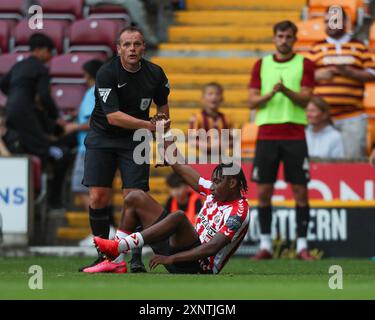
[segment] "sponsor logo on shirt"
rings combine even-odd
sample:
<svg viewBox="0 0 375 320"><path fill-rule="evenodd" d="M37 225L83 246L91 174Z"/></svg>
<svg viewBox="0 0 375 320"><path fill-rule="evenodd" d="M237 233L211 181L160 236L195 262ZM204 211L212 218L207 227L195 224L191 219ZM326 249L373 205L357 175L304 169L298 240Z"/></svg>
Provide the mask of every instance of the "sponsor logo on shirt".
<svg viewBox="0 0 375 320"><path fill-rule="evenodd" d="M118 84L117 87L120 88L124 87L127 83L122 83L124 84Z"/></svg>

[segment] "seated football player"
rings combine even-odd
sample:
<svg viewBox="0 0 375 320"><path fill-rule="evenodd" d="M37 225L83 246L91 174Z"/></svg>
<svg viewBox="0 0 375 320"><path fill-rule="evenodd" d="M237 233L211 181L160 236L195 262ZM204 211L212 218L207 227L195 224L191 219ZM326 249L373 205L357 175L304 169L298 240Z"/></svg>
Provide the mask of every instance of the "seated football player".
<svg viewBox="0 0 375 320"><path fill-rule="evenodd" d="M136 190L128 194L125 200L125 217L120 228L123 232L122 237L115 240L108 240L98 237L94 238L95 246L110 260L114 260L119 254L128 252L134 248L150 245L156 255L149 262L150 270L162 264L171 273L219 273L245 237L249 223L249 211L248 204L243 195L247 190L247 183L243 171L239 167L235 175L227 168L231 168L233 164L220 164L213 170L211 181L202 178L198 172L188 165L175 163L170 165L174 171L182 177L192 188L206 197L203 207L198 215L195 228L191 224L182 210L172 213L166 212L161 205L145 192ZM140 222L144 230L140 232L134 232Z"/></svg>

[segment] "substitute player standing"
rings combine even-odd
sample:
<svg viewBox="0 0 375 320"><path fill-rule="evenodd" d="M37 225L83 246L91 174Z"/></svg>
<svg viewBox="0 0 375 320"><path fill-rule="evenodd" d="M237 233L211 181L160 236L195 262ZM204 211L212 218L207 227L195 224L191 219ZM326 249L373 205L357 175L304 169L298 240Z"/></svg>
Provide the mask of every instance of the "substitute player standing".
<svg viewBox="0 0 375 320"><path fill-rule="evenodd" d="M120 32L117 45L118 55L103 65L97 73L95 93L96 100L95 107L90 119L90 129L85 140L86 150L83 184L89 187L90 201L89 215L93 235L108 239L109 227L109 205L111 201L111 192L112 184L116 170L120 170L124 198L130 191L138 189L147 192L149 188L149 164L137 164L133 158L133 150L140 142L134 141L133 136L136 129L147 129L155 132L155 123L149 120L149 110L152 100L157 106L157 112L162 113L169 117L168 96L170 91L168 80L161 67L146 60L142 57L145 50L144 38L140 30L129 26ZM100 256L92 265L81 269L85 272L110 272L123 273L127 272L123 254L114 261L108 261ZM139 260L134 265L142 269L143 263ZM165 121L165 126L169 127L169 121Z"/></svg>
<svg viewBox="0 0 375 320"><path fill-rule="evenodd" d="M306 238L309 218L309 208L307 186L309 179L309 161L304 128L307 123L305 111L306 106L311 97L314 84L314 67L312 62L300 55L293 52L293 46L296 40L297 28L290 20L277 23L274 27L274 42L277 50L276 54L266 56L256 63L253 70L249 93L250 109L256 109L256 123L259 127L256 148L256 152L251 179L258 183L259 218L261 230L260 250L254 259L272 259L271 225L272 215L271 201L280 161L284 163L284 172L285 180L291 184L296 206L297 234L297 253L299 258L305 260L313 259L307 249L307 242Z"/></svg>

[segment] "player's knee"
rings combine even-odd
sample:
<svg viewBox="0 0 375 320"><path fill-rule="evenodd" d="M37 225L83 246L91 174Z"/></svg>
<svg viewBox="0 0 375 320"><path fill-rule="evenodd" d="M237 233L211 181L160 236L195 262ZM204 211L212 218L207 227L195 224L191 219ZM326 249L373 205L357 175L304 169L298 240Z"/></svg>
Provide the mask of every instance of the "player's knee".
<svg viewBox="0 0 375 320"><path fill-rule="evenodd" d="M145 200L145 192L141 190L136 190L129 192L124 198L124 202L125 206L129 207L130 206L135 207L141 203Z"/></svg>
<svg viewBox="0 0 375 320"><path fill-rule="evenodd" d="M272 196L272 191L268 190L269 189L264 189L259 192L259 204L263 206L267 206L270 205Z"/></svg>
<svg viewBox="0 0 375 320"><path fill-rule="evenodd" d="M306 204L308 200L306 187L302 186L292 186L292 190L294 195L294 197L298 205L302 206L306 205Z"/></svg>
<svg viewBox="0 0 375 320"><path fill-rule="evenodd" d="M179 210L175 212L168 216L175 220L176 225L178 223L184 222L183 221L187 220L187 218L184 212L185 211Z"/></svg>
<svg viewBox="0 0 375 320"><path fill-rule="evenodd" d="M109 200L108 193L104 191L100 190L96 190L91 192L90 193L89 200L90 206L91 208L96 209L103 208L107 206L108 206Z"/></svg>

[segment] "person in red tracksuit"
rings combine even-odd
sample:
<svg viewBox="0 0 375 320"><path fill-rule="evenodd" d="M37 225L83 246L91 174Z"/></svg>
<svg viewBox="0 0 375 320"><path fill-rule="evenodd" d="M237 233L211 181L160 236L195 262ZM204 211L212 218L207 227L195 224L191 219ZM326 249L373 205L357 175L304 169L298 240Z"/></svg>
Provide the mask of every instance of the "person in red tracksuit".
<svg viewBox="0 0 375 320"><path fill-rule="evenodd" d="M170 189L170 196L167 201L165 205L165 209L169 212L175 212L179 210L184 211L186 216L194 226L195 224L196 217L202 207L201 199L199 194L193 191L180 176L175 173L173 173L168 176L166 180L167 184Z"/></svg>

